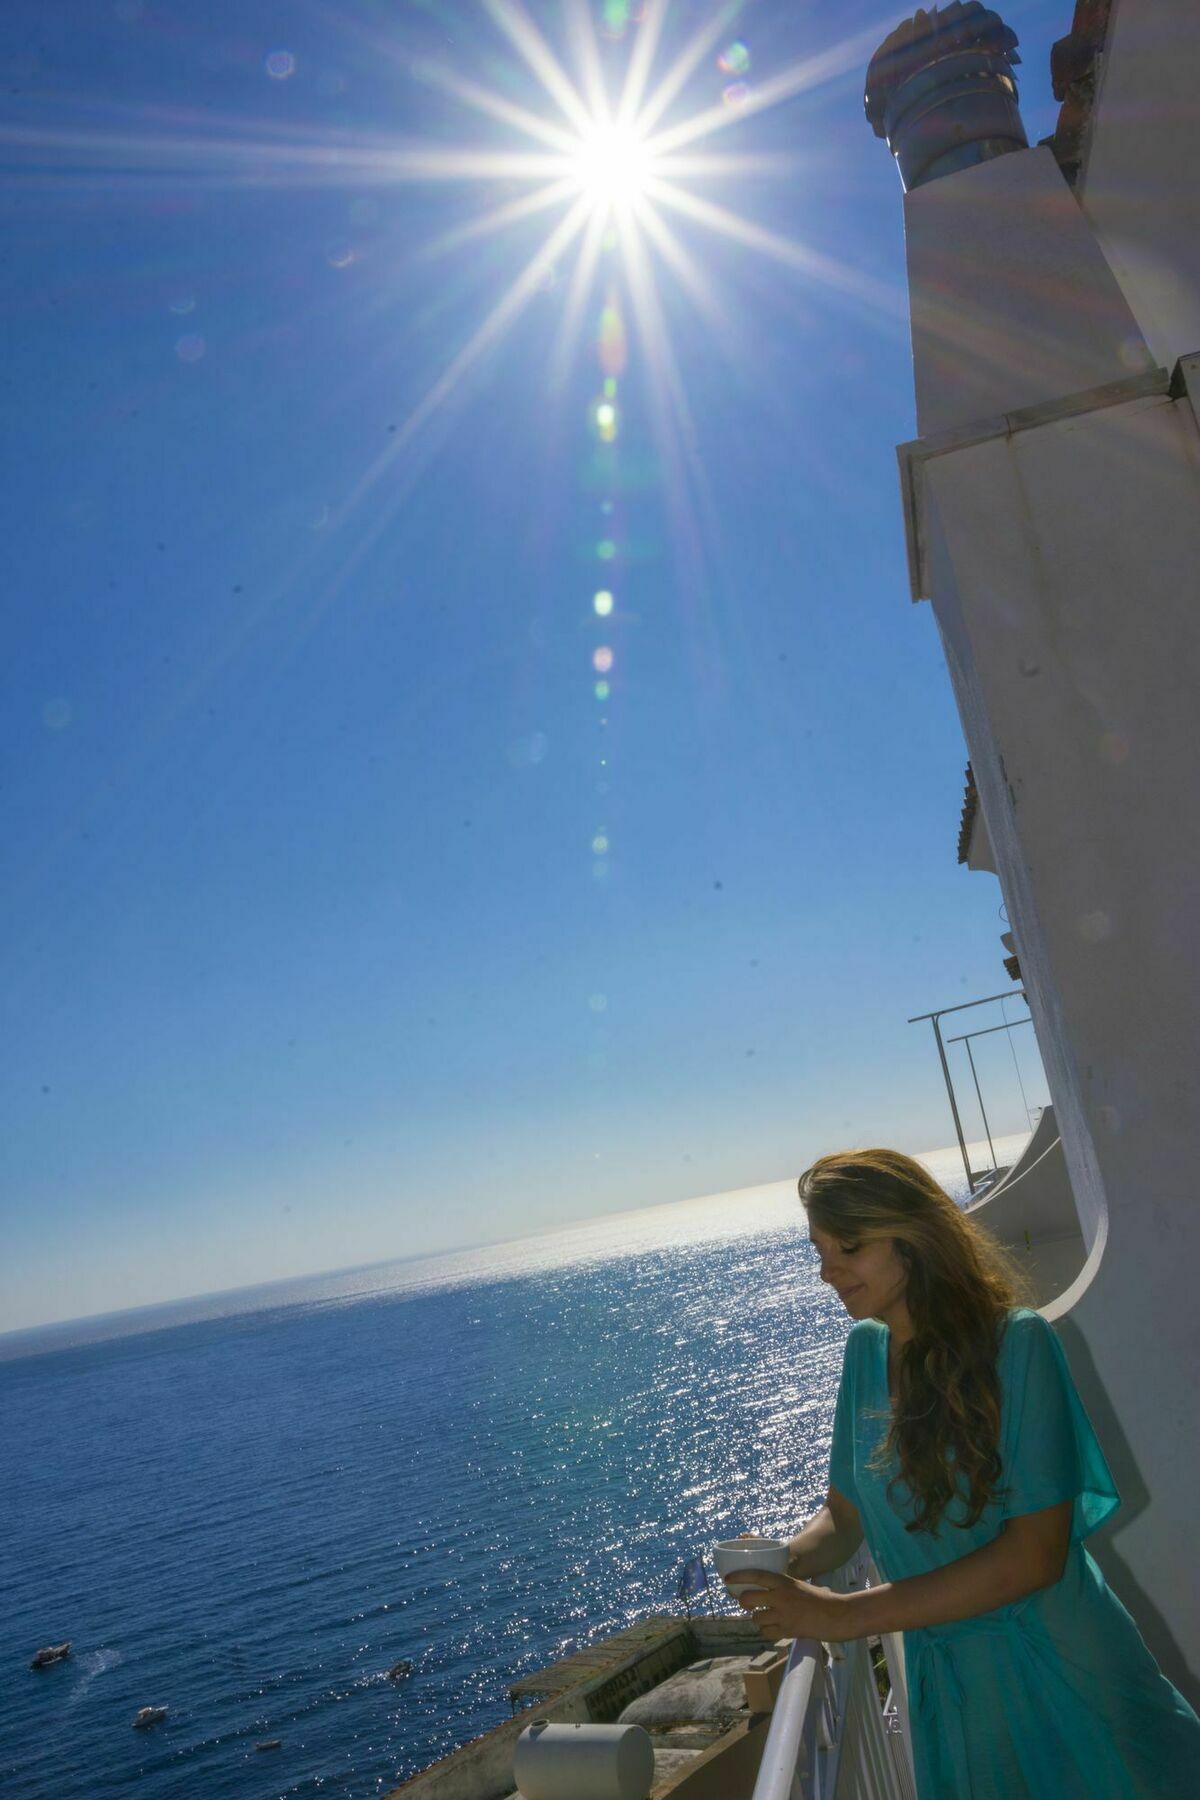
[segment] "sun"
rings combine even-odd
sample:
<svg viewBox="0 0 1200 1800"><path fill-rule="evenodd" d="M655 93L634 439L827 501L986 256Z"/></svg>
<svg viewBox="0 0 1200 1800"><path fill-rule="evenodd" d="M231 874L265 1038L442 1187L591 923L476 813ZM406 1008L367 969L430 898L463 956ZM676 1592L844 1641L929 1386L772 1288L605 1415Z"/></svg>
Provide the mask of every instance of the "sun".
<svg viewBox="0 0 1200 1800"><path fill-rule="evenodd" d="M648 141L634 124L595 122L580 138L576 149L569 160L569 174L579 192L597 209L634 206L645 197L648 185L655 177L655 157Z"/></svg>
<svg viewBox="0 0 1200 1800"><path fill-rule="evenodd" d="M878 25L838 41L753 85L744 79L752 64L748 46L731 42L717 55L738 0L700 0L697 27L666 60L667 18L685 10L681 0L603 0L604 41L630 36L617 87L588 0L560 0L568 53L564 62L523 0L475 0L516 58L494 87L445 62L403 54L381 39L378 54L397 58L397 72L487 120L493 131L486 139L421 141L350 133L273 138L259 127L232 136L223 120L171 133L156 113L131 112L118 131L58 134L52 129L19 140L47 151L46 174L62 183L66 162L84 146L99 156L108 182L184 177L219 187L431 183L487 189L502 197L450 225L419 250L427 262L543 219L547 228L469 336L451 354L353 490L346 509L361 501L539 295L558 290L562 297L550 366L559 372L569 364L590 297L602 279L606 293L624 295L653 393L656 429L689 440L684 374L676 363L658 279L662 275L694 305L721 344L735 351L738 323L723 301L713 265L700 262L687 239L695 232L762 255L888 320L895 316L896 297L868 276L755 221L744 204L745 182L763 177L796 177L793 155L716 149L711 143L763 113L857 67L878 42ZM605 303L605 390L594 420L603 442L618 428L614 390L628 332L618 307ZM738 76L716 100L678 117L680 97L710 58L722 74ZM528 100L515 98L513 69L522 64L535 89ZM710 191L733 185L734 205L720 204Z"/></svg>

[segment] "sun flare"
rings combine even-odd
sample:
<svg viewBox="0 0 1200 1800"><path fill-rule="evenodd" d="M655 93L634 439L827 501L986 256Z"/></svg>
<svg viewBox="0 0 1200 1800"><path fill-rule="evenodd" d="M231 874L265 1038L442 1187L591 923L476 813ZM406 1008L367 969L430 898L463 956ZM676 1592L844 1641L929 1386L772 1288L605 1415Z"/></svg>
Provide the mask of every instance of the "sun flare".
<svg viewBox="0 0 1200 1800"><path fill-rule="evenodd" d="M571 160L570 174L578 189L597 208L606 210L620 206L634 206L645 197L647 185L655 176L655 159L652 148L635 124L596 123L581 139Z"/></svg>
<svg viewBox="0 0 1200 1800"><path fill-rule="evenodd" d="M547 365L552 385L560 388L591 309L602 299L600 358L606 388L592 422L600 443L613 443L621 426L615 389L633 340L650 386L655 433L669 462L690 439L686 385L674 354L667 289L697 308L717 348L736 354L737 319L722 297L722 268L693 244L697 237L769 258L883 320L896 317L896 298L871 277L757 221L746 197L763 177L796 179L797 156L723 147L750 119L847 74L879 41L876 25L761 77L750 46L726 40L737 7L715 0L690 35L682 29L680 0L604 0L597 19L588 0L562 0L560 44L552 44L523 0L479 0L479 10L508 49L508 67L485 81L458 62L402 55L383 37L378 54L396 59L397 75L469 112L483 128L462 138L408 139L338 130L284 135L195 112L166 129L159 111L132 111L108 127L0 123L0 144L15 145L30 164L23 178L34 183L221 188L434 185L479 193L479 209L456 209L453 222L417 250L417 260L430 261L543 222L475 325L447 356L348 497L348 513L403 456L418 470L409 448L531 306L549 293L560 296ZM326 256L331 269L351 268L354 251L340 242ZM293 71L268 58L268 76L277 81Z"/></svg>

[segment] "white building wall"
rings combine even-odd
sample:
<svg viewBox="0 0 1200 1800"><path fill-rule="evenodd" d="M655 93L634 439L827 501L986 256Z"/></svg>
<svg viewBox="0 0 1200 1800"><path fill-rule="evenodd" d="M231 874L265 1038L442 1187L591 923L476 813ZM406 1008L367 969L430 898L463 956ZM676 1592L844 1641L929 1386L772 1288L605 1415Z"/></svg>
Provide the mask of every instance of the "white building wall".
<svg viewBox="0 0 1200 1800"><path fill-rule="evenodd" d="M1115 0L1106 49L1100 60L1096 100L1079 188L1083 209L1126 293L1156 359L1167 366L1200 348L1200 183L1197 179L1197 97L1200 92L1200 7L1192 0Z"/></svg>
<svg viewBox="0 0 1200 1800"><path fill-rule="evenodd" d="M1200 433L1191 400L1152 372L1164 345L1200 350L1184 340L1200 235L1170 262L1165 234L1143 233L1139 282L1122 287L1047 150L1028 150L930 184L905 199L921 443L906 448L906 510L916 590L933 598L1090 1252L1085 1270L1059 1307L1063 1340L1126 1501L1098 1554L1168 1674L1195 1700L1200 1689L1200 1569L1192 1553L1200 1407L1200 961L1193 944L1200 914ZM1114 129L1102 184L1096 162L1088 186L1095 206L1148 174L1123 171ZM1119 41L1109 58L1103 96L1134 104L1116 63ZM1154 0L1123 0L1117 25L1154 12ZM1145 311L1153 240L1155 317Z"/></svg>

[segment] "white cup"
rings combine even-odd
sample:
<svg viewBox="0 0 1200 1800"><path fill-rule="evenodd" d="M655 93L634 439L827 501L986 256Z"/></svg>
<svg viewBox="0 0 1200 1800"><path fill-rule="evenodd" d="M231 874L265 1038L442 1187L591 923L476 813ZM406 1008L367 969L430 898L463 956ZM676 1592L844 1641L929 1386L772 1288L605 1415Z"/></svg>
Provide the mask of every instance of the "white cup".
<svg viewBox="0 0 1200 1800"><path fill-rule="evenodd" d="M738 1579L739 1571L757 1569L786 1574L789 1557L787 1542L768 1538L748 1536L719 1543L712 1549L715 1566L730 1592L737 1595L747 1590L754 1590L756 1585L753 1580Z"/></svg>

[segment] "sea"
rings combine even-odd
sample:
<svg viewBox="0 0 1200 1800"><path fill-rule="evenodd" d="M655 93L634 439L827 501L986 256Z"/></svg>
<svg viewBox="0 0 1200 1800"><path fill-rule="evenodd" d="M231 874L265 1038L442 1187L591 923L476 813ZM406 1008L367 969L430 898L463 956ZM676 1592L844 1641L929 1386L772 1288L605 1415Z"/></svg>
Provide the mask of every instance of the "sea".
<svg viewBox="0 0 1200 1800"><path fill-rule="evenodd" d="M373 1797L510 1715L509 1683L650 1613L677 1612L680 1564L742 1529L778 1535L795 1529L823 1498L833 1406L848 1319L819 1279L791 1182L605 1218L506 1245L295 1280L0 1337L0 1793L17 1800L138 1795L140 1800L270 1800L286 1796ZM953 1193L966 1197L958 1147L922 1158ZM70 1660L32 1672L32 1651L68 1638ZM690 1603L702 1610L733 1610L717 1585ZM138 1708L167 1706L160 1725L132 1729ZM995 1146L1010 1161L1024 1138Z"/></svg>

